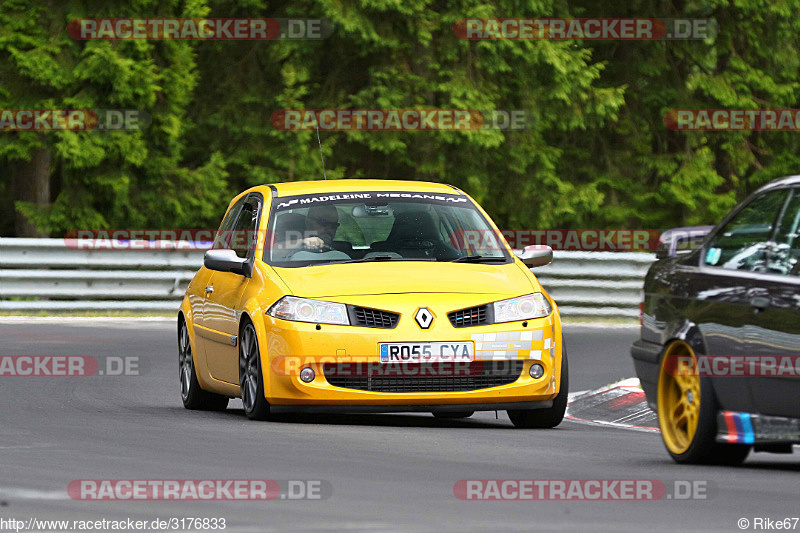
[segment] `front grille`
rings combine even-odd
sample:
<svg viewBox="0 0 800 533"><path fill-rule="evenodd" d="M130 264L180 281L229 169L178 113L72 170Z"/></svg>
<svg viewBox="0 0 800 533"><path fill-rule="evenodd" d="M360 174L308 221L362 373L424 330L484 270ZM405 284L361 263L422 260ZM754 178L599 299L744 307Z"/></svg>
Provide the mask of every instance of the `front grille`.
<svg viewBox="0 0 800 533"><path fill-rule="evenodd" d="M439 392L461 392L479 390L514 383L520 376L523 366L523 361L481 361L464 364L451 365L435 363L420 364L416 363L396 364L364 363L327 363L322 366L328 383L336 387L366 391L390 393Z"/></svg>
<svg viewBox="0 0 800 533"><path fill-rule="evenodd" d="M399 314L381 310L354 306L350 308L351 310L351 323L356 326L376 328L392 329L397 326L399 319Z"/></svg>
<svg viewBox="0 0 800 533"><path fill-rule="evenodd" d="M474 307L455 311L448 313L448 317L452 325L457 328L474 326L488 324L489 320L488 305L481 305L483 306Z"/></svg>

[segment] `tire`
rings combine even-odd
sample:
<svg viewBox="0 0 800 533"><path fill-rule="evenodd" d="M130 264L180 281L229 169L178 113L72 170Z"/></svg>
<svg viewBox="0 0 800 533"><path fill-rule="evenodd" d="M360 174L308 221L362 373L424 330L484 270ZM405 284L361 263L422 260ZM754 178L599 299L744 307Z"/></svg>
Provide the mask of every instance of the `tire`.
<svg viewBox="0 0 800 533"><path fill-rule="evenodd" d="M560 390L556 397L554 398L552 407L543 409L515 410L508 410L508 416L515 427L524 429L545 428L553 428L557 426L562 422L566 409L569 391L569 378L567 352L565 346L562 350L562 356Z"/></svg>
<svg viewBox="0 0 800 533"><path fill-rule="evenodd" d="M433 411L432 413L434 417L442 419L460 419L467 418L471 417L474 413L474 411Z"/></svg>
<svg viewBox="0 0 800 533"><path fill-rule="evenodd" d="M268 420L270 416L270 406L266 399L264 391L264 383L259 346L255 328L249 320L242 324L239 346L239 375L241 395L245 413L250 420Z"/></svg>
<svg viewBox="0 0 800 533"><path fill-rule="evenodd" d="M669 454L676 463L685 464L702 464L735 465L741 464L747 457L751 449L750 445L716 443L718 405L711 381L708 377L700 377L696 371L697 358L691 347L683 341L676 341L668 346L660 362L657 395L657 411L662 440ZM679 364L679 356L689 356L693 362L686 364ZM694 365L694 369L687 365Z"/></svg>
<svg viewBox="0 0 800 533"><path fill-rule="evenodd" d="M191 410L212 411L224 411L227 407L229 398L225 396L206 391L201 388L197 379L191 344L188 332L188 325L182 316L179 320L178 336L179 358L179 372L181 388L181 396L184 407Z"/></svg>

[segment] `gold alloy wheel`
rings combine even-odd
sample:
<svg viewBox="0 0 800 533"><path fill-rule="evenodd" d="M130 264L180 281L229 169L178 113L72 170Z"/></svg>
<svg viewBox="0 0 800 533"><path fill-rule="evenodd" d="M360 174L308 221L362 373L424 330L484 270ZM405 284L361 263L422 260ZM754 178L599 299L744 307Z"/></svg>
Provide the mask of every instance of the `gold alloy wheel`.
<svg viewBox="0 0 800 533"><path fill-rule="evenodd" d="M700 380L697 370L697 359L691 347L683 341L676 341L669 346L662 359L659 372L657 403L658 418L663 440L672 453L680 455L688 450L696 436L700 411Z"/></svg>

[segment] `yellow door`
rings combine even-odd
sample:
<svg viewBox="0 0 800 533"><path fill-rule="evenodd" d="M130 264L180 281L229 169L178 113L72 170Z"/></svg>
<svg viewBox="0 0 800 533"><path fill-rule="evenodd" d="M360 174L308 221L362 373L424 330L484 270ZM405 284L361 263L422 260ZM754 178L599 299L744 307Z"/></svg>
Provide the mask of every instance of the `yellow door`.
<svg viewBox="0 0 800 533"><path fill-rule="evenodd" d="M196 274L188 289L187 294L192 314L192 325L195 344L194 348L198 365L202 363L205 359L205 341L204 330L205 326L204 315L205 302L207 294L205 290L208 286L211 276L213 272L204 268Z"/></svg>
<svg viewBox="0 0 800 533"><path fill-rule="evenodd" d="M206 358L211 375L216 379L237 385L239 381L238 356L238 313L242 310L237 308L249 279L241 275L224 272L214 272L210 281L210 285L213 289L206 300L204 316L206 330Z"/></svg>
<svg viewBox="0 0 800 533"><path fill-rule="evenodd" d="M239 384L238 343L238 332L242 296L250 280L243 275L229 272L214 272L210 281L210 291L207 296L204 312L204 318L206 329L206 354L209 370L213 378L235 384ZM254 259L257 242L255 230L258 228L263 202L260 194L252 193L246 197L233 228L233 233L226 240L239 257L246 258L252 263Z"/></svg>

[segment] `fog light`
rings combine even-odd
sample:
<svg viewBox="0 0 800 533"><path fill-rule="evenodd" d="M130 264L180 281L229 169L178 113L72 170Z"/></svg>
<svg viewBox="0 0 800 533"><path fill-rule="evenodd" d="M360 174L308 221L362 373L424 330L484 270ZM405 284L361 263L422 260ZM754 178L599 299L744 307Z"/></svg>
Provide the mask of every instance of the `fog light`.
<svg viewBox="0 0 800 533"><path fill-rule="evenodd" d="M308 383L312 382L315 378L315 373L312 368L306 367L301 370L300 374L300 378L303 382Z"/></svg>
<svg viewBox="0 0 800 533"><path fill-rule="evenodd" d="M532 364L529 370L529 373L532 378L537 379L543 376L544 374L544 369L542 365L538 364Z"/></svg>

